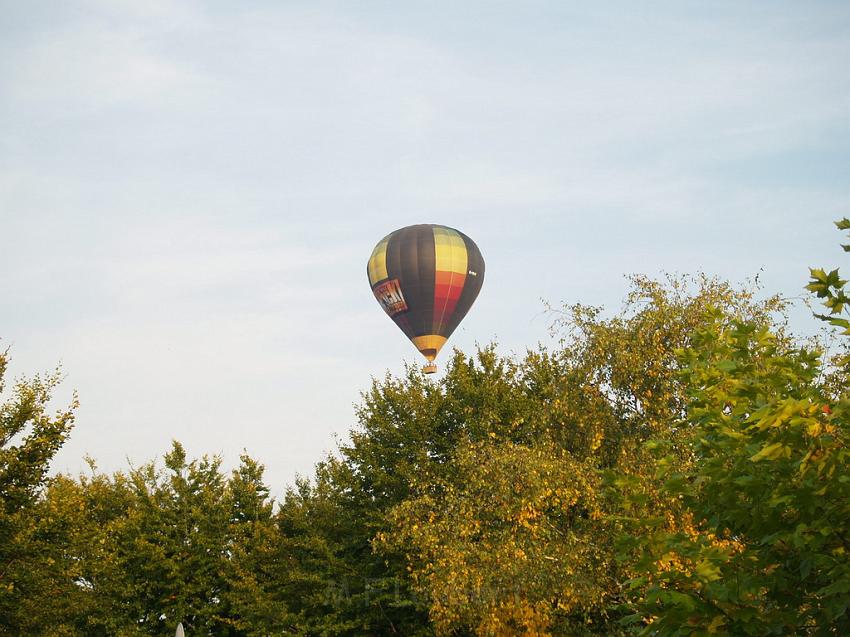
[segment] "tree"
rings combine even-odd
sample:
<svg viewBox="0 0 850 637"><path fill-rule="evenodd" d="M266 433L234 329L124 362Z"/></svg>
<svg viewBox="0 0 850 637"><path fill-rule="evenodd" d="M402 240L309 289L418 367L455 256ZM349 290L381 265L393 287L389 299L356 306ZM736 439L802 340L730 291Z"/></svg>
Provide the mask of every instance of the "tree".
<svg viewBox="0 0 850 637"><path fill-rule="evenodd" d="M850 545L846 526L850 515L850 397L846 367L832 370L844 379L841 383L824 383L822 352L793 345L767 328L745 321L724 323L715 310L706 326L696 332L692 346L682 353L688 398L682 425L695 460L684 467L672 461L667 440L654 445L661 453L659 468L666 481L661 491L681 505L681 516L692 523L678 533L639 522L630 532L643 535L645 541L625 543L643 552L645 573L631 582L639 593L632 619L643 622L647 635L842 635L850 632ZM830 313L820 317L847 331L843 282L836 271L813 270L809 289L825 300ZM846 219L838 227L850 228Z"/></svg>
<svg viewBox="0 0 850 637"><path fill-rule="evenodd" d="M219 457L188 460L181 444L174 442L161 470L153 461L126 473L103 474L92 465L92 475L74 478L62 475L53 479L33 508L30 537L40 551L32 553L26 566L39 572L43 586L22 602L21 628L25 633L85 636L159 635L171 632L179 621L190 631L234 637L274 634L284 623L286 608L274 603L268 593L267 559L273 555L276 533L268 488L262 481L263 467L245 454L229 477L221 471Z"/></svg>
<svg viewBox="0 0 850 637"><path fill-rule="evenodd" d="M33 510L46 481L49 464L66 439L73 425L77 400L75 395L68 407L51 414L49 408L51 397L62 378L58 370L52 374L19 380L13 384L10 394L0 405L0 634L20 634L24 603L43 588L45 582L41 571L32 567L34 562L44 557L41 544L34 530ZM4 379L9 359L8 350L0 353L0 394L4 394L5 386Z"/></svg>
<svg viewBox="0 0 850 637"><path fill-rule="evenodd" d="M598 615L611 588L610 554L604 540L606 534L598 500L598 476L592 463L583 462L551 442L539 441L533 446L476 442L457 449L453 461L456 470L448 479L427 482L416 496L394 508L395 532L377 538L386 545L408 554L414 586L429 595L431 619L438 634L452 634L471 627L479 635L544 635L555 624L555 614L570 615L579 620L560 624L572 634L583 634L585 625L605 620Z"/></svg>
<svg viewBox="0 0 850 637"><path fill-rule="evenodd" d="M661 517L668 528L681 527L676 506L660 496L654 461L643 444L659 434L671 442L682 464L690 461L690 450L677 442L684 435L678 428L687 395L677 351L691 344L693 332L706 324L706 308L720 305L728 323L739 317L771 325L771 313L784 307L780 299L755 300L753 290L740 290L710 279L654 281L636 276L623 314L606 319L598 308L568 307L558 326L568 330L558 350L529 352L519 363L497 356L491 348L481 351L477 361L457 354L440 383L423 391L416 377L404 384L390 383L369 395L366 433L353 437L352 450L345 450L367 488L379 487L375 501L389 491L397 501L376 535L376 549L406 560L413 588L428 601L430 616L439 635L467 630L480 634L618 634L626 583L634 574L634 560L617 562L615 541L631 518ZM606 483L640 487L627 499L613 496Z"/></svg>

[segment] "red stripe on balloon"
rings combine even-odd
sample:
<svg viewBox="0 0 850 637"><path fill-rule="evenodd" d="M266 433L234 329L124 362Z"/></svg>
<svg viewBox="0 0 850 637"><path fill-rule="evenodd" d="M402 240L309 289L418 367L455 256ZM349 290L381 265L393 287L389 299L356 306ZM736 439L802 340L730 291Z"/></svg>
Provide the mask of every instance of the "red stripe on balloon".
<svg viewBox="0 0 850 637"><path fill-rule="evenodd" d="M434 313L433 318L434 330L435 334L441 334L452 315L461 296L465 284L466 274L447 271L436 271L435 276Z"/></svg>

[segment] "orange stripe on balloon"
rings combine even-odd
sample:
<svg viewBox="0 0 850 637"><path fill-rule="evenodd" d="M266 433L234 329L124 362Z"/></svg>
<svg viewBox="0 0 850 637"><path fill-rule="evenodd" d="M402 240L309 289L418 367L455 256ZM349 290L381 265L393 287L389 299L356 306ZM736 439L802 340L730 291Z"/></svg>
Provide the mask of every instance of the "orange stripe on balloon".
<svg viewBox="0 0 850 637"><path fill-rule="evenodd" d="M435 276L436 281L435 288L434 317L433 317L435 332L441 332L453 313L463 290L467 274L450 271L436 271Z"/></svg>

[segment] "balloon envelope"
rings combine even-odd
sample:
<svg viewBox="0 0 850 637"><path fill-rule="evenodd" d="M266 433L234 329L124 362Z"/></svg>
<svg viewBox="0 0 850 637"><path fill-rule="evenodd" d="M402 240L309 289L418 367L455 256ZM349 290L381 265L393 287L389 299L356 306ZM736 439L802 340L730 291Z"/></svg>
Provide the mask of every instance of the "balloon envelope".
<svg viewBox="0 0 850 637"><path fill-rule="evenodd" d="M420 224L399 229L383 238L374 249L367 265L367 273L372 291L382 308L428 360L433 361L442 347L472 306L483 283L485 268L484 260L476 244L466 235L449 227L432 224Z"/></svg>

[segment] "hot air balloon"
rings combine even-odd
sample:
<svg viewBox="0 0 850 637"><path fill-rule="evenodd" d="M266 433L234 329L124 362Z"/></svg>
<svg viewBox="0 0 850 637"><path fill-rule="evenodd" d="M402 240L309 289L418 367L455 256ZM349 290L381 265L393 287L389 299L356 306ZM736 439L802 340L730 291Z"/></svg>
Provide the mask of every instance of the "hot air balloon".
<svg viewBox="0 0 850 637"><path fill-rule="evenodd" d="M367 264L367 275L374 295L384 310L429 362L422 370L429 374L436 371L434 360L442 347L472 306L482 286L485 270L484 260L477 246L469 237L454 229L442 225L420 224L399 229L384 237L376 246Z"/></svg>

